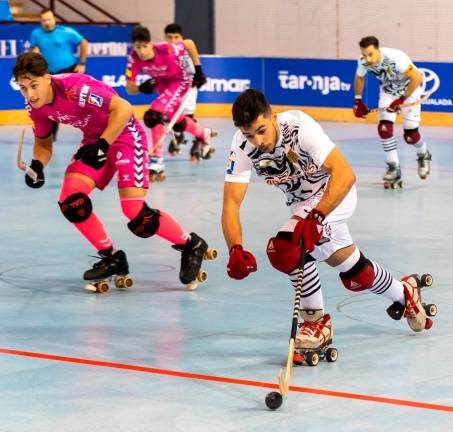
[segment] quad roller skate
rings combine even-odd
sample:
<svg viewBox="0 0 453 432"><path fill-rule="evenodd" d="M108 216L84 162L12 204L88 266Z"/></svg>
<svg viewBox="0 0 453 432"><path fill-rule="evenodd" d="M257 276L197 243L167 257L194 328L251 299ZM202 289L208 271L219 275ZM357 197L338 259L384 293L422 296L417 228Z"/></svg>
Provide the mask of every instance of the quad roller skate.
<svg viewBox="0 0 453 432"><path fill-rule="evenodd" d="M180 150L180 145L183 144L187 144L187 139L185 139L185 136L183 132L174 132L174 133L171 140L169 144L168 150L169 154L173 157L179 154L181 149Z"/></svg>
<svg viewBox="0 0 453 432"><path fill-rule="evenodd" d="M183 245L173 245L172 248L181 252L181 267L179 275L180 281L187 286L188 290L194 290L197 288L198 284L207 280L207 273L203 270L201 270L202 260L213 260L217 258L217 251L208 247L207 243L195 233L190 233L191 238Z"/></svg>
<svg viewBox="0 0 453 432"><path fill-rule="evenodd" d="M217 137L218 133L210 128L204 128L204 138L196 138L193 142L193 144L190 152L192 161L199 161L202 159L210 159L212 154L215 152L215 148L211 144L211 138Z"/></svg>
<svg viewBox="0 0 453 432"><path fill-rule="evenodd" d="M333 331L330 314L324 314L322 310L302 310L301 315L304 321L299 325L300 331L296 337L293 363L297 365L301 365L305 362L310 366L317 366L320 360L324 359L330 362L335 362L338 357L338 352L336 348L331 347Z"/></svg>
<svg viewBox="0 0 453 432"><path fill-rule="evenodd" d="M384 185L384 189L398 189L403 187L403 182L402 182L400 165L393 162L387 162L388 167L386 172L383 177Z"/></svg>
<svg viewBox="0 0 453 432"><path fill-rule="evenodd" d="M406 318L411 329L415 332L419 332L425 329L427 330L432 327L433 321L428 317L433 317L437 315L437 306L434 304L427 304L421 301L421 288L431 286L433 282L433 277L429 274L422 274L420 277L417 273L403 277L401 281L404 287L405 305L395 301L391 306L387 308L387 312L392 319L399 320L403 317Z"/></svg>
<svg viewBox="0 0 453 432"><path fill-rule="evenodd" d="M432 159L432 155L428 150L426 153L417 155L418 170L418 174L421 179L425 180L430 173L430 163Z"/></svg>
<svg viewBox="0 0 453 432"><path fill-rule="evenodd" d="M83 280L90 281L85 287L86 290L98 293L106 293L109 289L108 281L113 281L117 288L131 288L134 284L133 280L129 276L129 268L125 252L121 250L119 250L113 253L111 249L98 252L101 260L95 263L92 268L86 271L83 276Z"/></svg>
<svg viewBox="0 0 453 432"><path fill-rule="evenodd" d="M152 157L150 157L148 162L149 178L150 182L162 182L165 180L166 176L164 171L165 169L165 165L162 157L158 158Z"/></svg>

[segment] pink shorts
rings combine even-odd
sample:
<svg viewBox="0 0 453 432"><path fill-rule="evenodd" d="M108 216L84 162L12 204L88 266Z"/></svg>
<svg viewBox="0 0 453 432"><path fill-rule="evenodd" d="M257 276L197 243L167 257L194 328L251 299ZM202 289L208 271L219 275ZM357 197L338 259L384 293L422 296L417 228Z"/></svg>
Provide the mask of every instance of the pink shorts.
<svg viewBox="0 0 453 432"><path fill-rule="evenodd" d="M111 145L108 151L106 164L101 168L97 170L87 165L80 160L76 160L72 159L66 170L65 174L72 173L77 173L82 174L90 178L95 182L98 189L103 190L110 182L117 171L118 185L118 189L131 187L144 188L148 188L149 184L147 165L147 155L148 147L146 135L140 124L133 118L129 122L126 128L116 140ZM84 139L81 145L91 144L96 141Z"/></svg>
<svg viewBox="0 0 453 432"><path fill-rule="evenodd" d="M164 121L169 122L173 116L180 106L183 100L185 95L190 88L190 82L174 82L162 90L157 98L151 103L150 108L163 114ZM182 112L181 117L185 116Z"/></svg>

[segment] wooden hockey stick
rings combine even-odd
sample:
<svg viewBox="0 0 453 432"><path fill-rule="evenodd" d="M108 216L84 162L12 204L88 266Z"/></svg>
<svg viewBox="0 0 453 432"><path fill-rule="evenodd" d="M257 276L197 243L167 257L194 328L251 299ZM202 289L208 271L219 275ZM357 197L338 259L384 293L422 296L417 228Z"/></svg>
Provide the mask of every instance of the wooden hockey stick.
<svg viewBox="0 0 453 432"><path fill-rule="evenodd" d="M37 173L29 166L22 160L22 147L24 142L25 128L22 128L21 135L18 145L17 156L17 164L18 168L25 172L32 180L36 183L38 179Z"/></svg>
<svg viewBox="0 0 453 432"><path fill-rule="evenodd" d="M405 108L422 104L423 103L430 97L433 92L432 90L429 90L423 97L418 100L412 102L400 104L399 108ZM386 110L390 107L379 107L369 110L369 113L374 112L381 112L388 111Z"/></svg>
<svg viewBox="0 0 453 432"><path fill-rule="evenodd" d="M289 385L292 373L294 353L295 341L298 325L298 320L300 304L302 293L302 284L303 280L306 255L305 247L301 243L301 259L299 265L295 294L293 313L291 331L287 361L285 374L283 376L283 370L280 369L278 378L279 384L279 389L282 396L286 396L289 391Z"/></svg>

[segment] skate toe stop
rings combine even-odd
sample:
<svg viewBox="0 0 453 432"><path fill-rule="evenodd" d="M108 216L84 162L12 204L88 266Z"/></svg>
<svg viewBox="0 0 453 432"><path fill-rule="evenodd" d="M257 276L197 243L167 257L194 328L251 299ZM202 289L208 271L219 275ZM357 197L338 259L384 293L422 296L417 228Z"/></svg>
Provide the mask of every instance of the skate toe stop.
<svg viewBox="0 0 453 432"><path fill-rule="evenodd" d="M427 318L426 321L425 325L425 329L427 330L431 329L433 325L433 321L429 318Z"/></svg>

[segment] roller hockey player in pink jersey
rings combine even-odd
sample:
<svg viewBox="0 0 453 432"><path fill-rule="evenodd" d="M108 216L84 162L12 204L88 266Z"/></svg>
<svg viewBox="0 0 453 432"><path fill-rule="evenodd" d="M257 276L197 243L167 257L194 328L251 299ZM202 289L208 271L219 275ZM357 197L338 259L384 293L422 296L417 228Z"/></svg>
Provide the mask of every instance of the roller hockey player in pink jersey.
<svg viewBox="0 0 453 432"><path fill-rule="evenodd" d="M147 238L156 234L173 244L173 248L182 252L180 276L181 283L188 284L195 280L207 249L207 243L195 233L190 234L166 212L148 207L145 201L148 180L146 163L147 159L147 141L145 132L133 115L133 109L127 101L119 97L111 87L85 74L71 74L49 75L47 65L41 54L29 52L18 56L12 72L26 101L26 108L32 121L35 140L30 168L38 175L34 181L27 173L24 181L32 188L41 188L45 183L44 169L52 157L52 121L68 124L82 131L83 137L80 145L66 169L58 201L62 213L91 244L98 252L100 259L93 267L85 272L83 279L93 282L94 289L105 285L104 279L120 276L124 279L130 272L125 252L117 250L99 218L93 210L93 205L89 196L95 187L103 191L117 172L119 197L123 214L129 220L127 227L138 237Z"/></svg>
<svg viewBox="0 0 453 432"><path fill-rule="evenodd" d="M324 354L332 339L333 329L330 315L325 313L317 262L324 261L339 272L339 276L346 289L355 292L368 291L382 296L393 303L387 310L390 316L395 319L406 317L410 328L416 332L431 328L432 324L421 301L420 290L422 284L431 282L429 274L421 278L416 275L404 276L400 282L378 264L365 256L353 242L346 223L354 212L357 201L354 173L338 149L316 121L303 112L295 110L277 114L273 113L264 95L255 89L248 89L235 100L233 107L233 121L239 130L234 136L225 178L222 219L223 231L229 251L227 273L232 278L241 280L257 270L257 264L253 254L244 248L239 214L241 204L246 194L252 169L269 185L275 185L286 194L286 202L292 216L268 242L267 255L273 267L288 275L295 287L301 254L300 244L304 244L307 254L304 269L300 315L302 319L296 341L296 349L304 353L315 351Z"/></svg>
<svg viewBox="0 0 453 432"><path fill-rule="evenodd" d="M430 172L431 154L424 139L418 130L421 117L421 105L417 104L409 107L402 107L403 104L417 102L422 96L422 87L423 77L411 60L404 52L395 49L379 47L379 40L372 35L361 39L359 44L362 55L359 60L354 81L355 100L353 110L356 117L363 118L368 114L369 110L362 100L365 76L369 72L379 80L380 84L379 107L389 107L387 111L379 111L378 131L385 153L387 170L383 177L385 189L394 189L402 187L402 180L396 140L393 131L397 113L400 112L403 119L404 137L406 143L414 146L417 152L418 174L421 179L426 179Z"/></svg>
<svg viewBox="0 0 453 432"><path fill-rule="evenodd" d="M171 121L192 85L198 88L205 84L206 79L200 64L198 52L193 41L189 39L175 44L164 43L152 43L149 29L139 26L132 32L132 43L133 49L128 58L128 63L126 73L126 89L129 94L136 94L140 92L147 94L157 92L159 96L150 104L150 109L144 113L144 124L151 129L152 141L152 148L150 154L150 179L164 180L163 146L162 137L165 133L165 124ZM210 129L203 127L182 112L172 129L177 133L186 131L193 135L198 142L201 150L201 157L208 158L213 149L210 144L210 138L216 134ZM192 80L187 70L184 58L188 53L195 66L195 73ZM139 85L136 82L138 73L148 75L149 79Z"/></svg>

